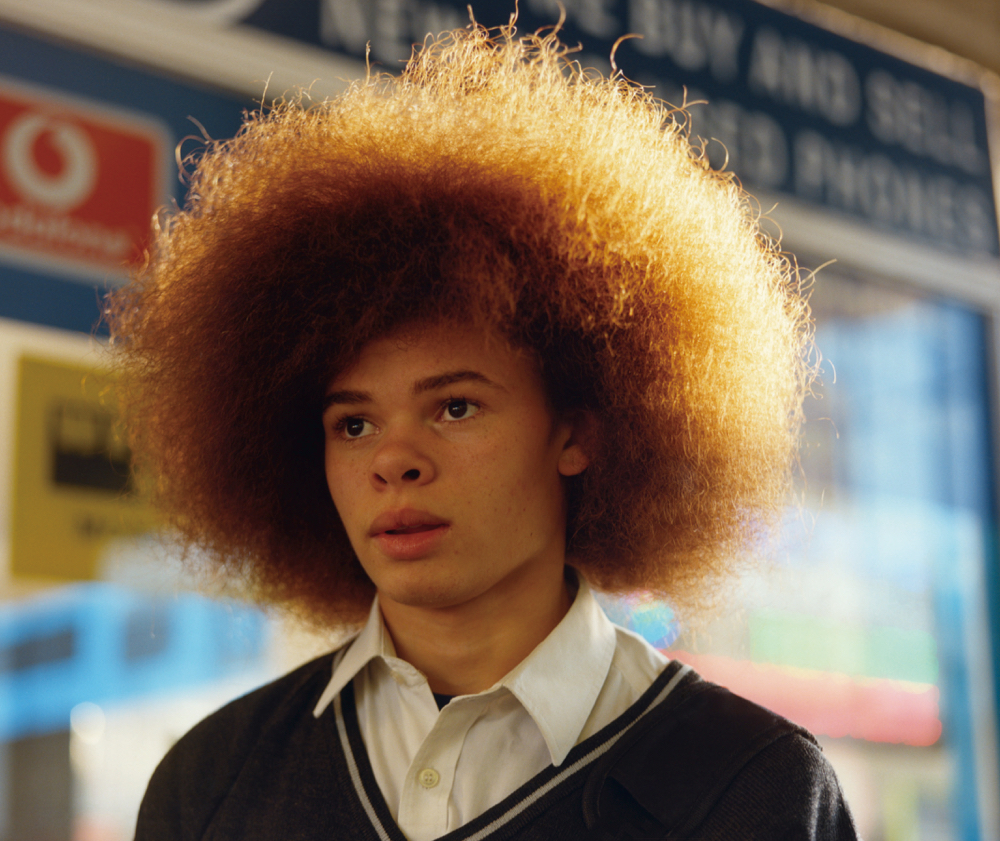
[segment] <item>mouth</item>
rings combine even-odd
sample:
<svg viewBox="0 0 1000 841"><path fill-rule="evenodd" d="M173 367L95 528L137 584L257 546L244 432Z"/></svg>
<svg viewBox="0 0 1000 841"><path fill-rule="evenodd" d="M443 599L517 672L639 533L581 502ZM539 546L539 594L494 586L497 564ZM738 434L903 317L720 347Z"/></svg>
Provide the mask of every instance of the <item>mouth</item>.
<svg viewBox="0 0 1000 841"><path fill-rule="evenodd" d="M369 530L369 536L376 537L381 535L398 536L414 535L444 529L450 525L447 521L428 512L411 509L398 509L400 510L386 512L374 520Z"/></svg>
<svg viewBox="0 0 1000 841"><path fill-rule="evenodd" d="M451 523L443 518L426 511L406 508L386 512L380 515L373 521L368 533L383 555L396 561L411 561L429 557L441 548L451 528Z"/></svg>
<svg viewBox="0 0 1000 841"><path fill-rule="evenodd" d="M440 522L439 524L425 524L417 526L404 528L388 529L383 532L384 534L395 535L400 535L421 533L442 528L446 525Z"/></svg>
<svg viewBox="0 0 1000 841"><path fill-rule="evenodd" d="M376 519L373 529L372 537L377 547L384 556L398 562L422 560L435 555L444 545L451 528L450 523L427 515L417 518L409 518L409 522L394 522L380 523Z"/></svg>

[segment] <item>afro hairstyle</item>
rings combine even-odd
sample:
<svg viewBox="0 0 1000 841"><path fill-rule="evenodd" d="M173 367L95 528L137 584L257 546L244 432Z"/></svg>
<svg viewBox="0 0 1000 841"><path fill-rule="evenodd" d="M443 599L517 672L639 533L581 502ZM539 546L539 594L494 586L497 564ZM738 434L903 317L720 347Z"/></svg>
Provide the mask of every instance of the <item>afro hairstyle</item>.
<svg viewBox="0 0 1000 841"><path fill-rule="evenodd" d="M536 356L555 412L589 411L598 429L589 469L568 482L567 559L592 585L607 592L652 591L682 605L696 603L707 582L762 544L785 507L810 370L810 315L793 265L760 230L754 205L731 176L711 170L701 147L689 141L684 115L616 74L607 79L581 68L554 34L518 36L512 26L490 31L474 25L426 41L398 77L371 74L334 99L314 104L303 94L248 115L235 139L207 142L194 158L185 207L157 217L150 254L129 284L109 296L107 310L121 377L122 409L139 476L180 535L267 602L288 604L321 623L352 622L364 617L374 591L352 549L325 484L321 414L325 388L367 342L414 323L454 320L483 327Z"/></svg>

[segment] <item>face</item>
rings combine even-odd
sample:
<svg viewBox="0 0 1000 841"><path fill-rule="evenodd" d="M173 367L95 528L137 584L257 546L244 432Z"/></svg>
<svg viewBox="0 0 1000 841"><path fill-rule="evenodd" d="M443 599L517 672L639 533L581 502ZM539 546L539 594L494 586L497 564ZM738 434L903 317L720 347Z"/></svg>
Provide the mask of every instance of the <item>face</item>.
<svg viewBox="0 0 1000 841"><path fill-rule="evenodd" d="M562 576L565 547L565 511L563 477L582 472L588 460L571 424L557 420L549 407L537 366L532 357L472 329L441 324L414 328L366 344L353 365L329 384L324 415L326 474L330 492L356 554L380 593L380 601L430 608L448 608L535 587L542 576Z"/></svg>

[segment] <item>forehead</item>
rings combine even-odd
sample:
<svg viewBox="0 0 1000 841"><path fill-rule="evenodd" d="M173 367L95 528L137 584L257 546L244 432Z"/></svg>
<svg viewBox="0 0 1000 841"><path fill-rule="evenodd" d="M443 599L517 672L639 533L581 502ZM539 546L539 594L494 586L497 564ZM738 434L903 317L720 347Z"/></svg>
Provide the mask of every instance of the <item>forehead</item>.
<svg viewBox="0 0 1000 841"><path fill-rule="evenodd" d="M514 347L496 331L447 321L409 325L366 343L351 362L329 382L328 393L345 389L363 388L412 389L415 384L440 378L448 379L464 373L466 380L484 379L502 388L544 392L538 364L533 353L525 349Z"/></svg>

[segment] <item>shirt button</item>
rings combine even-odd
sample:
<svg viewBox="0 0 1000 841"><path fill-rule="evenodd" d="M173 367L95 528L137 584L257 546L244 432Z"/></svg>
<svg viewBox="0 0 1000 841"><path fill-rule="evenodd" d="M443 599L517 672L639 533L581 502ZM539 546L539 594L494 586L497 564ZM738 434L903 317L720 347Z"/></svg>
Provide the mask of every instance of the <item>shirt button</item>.
<svg viewBox="0 0 1000 841"><path fill-rule="evenodd" d="M425 768L418 773L418 781L422 787L429 789L434 787L440 782L440 775L434 768Z"/></svg>

